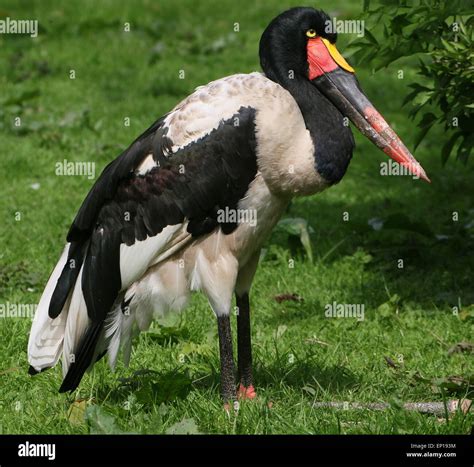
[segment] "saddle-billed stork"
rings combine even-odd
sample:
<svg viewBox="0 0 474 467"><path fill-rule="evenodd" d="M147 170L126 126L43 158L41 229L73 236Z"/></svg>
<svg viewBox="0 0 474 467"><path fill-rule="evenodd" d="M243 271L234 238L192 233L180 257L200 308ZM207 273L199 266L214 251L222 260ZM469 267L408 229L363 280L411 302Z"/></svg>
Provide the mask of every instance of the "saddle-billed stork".
<svg viewBox="0 0 474 467"><path fill-rule="evenodd" d="M67 235L67 243L41 298L29 337L28 354L31 375L56 364L62 354L63 376L60 392L76 390L85 371L107 352L112 369L122 348L126 364L130 359L132 335L148 328L154 316L183 309L191 291L200 290L206 295L217 318L221 368L221 393L224 401L255 396L252 374L249 292L256 269L262 244L293 197L317 193L340 181L347 169L354 147L354 140L346 118L390 157L429 182L423 169L363 93L351 67L335 48L336 35L325 31L329 18L324 12L309 8L293 8L277 16L265 30L260 41L260 60L263 73L238 74L226 77L202 86L149 128L103 170L79 210ZM238 308L237 325L239 387L236 391L230 317L233 294ZM256 222L242 222L235 213L256 212Z"/></svg>

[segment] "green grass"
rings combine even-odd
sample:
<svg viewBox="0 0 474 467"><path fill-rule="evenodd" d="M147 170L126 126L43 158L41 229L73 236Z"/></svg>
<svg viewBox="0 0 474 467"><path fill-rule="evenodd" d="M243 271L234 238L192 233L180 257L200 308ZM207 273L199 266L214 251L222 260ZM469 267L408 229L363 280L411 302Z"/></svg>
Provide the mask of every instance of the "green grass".
<svg viewBox="0 0 474 467"><path fill-rule="evenodd" d="M196 295L182 316L158 323L137 339L129 369L120 364L113 374L104 361L99 362L73 395L57 394L62 375L59 367L32 378L27 375L26 346L30 323L28 319L0 318L0 433L85 433L97 430L93 408L99 406L109 432L164 433L181 420L193 418L200 433L469 433L474 417L458 413L450 418L407 412L399 407L402 402L436 400L473 396L467 383L456 393L439 383L450 376L474 377L473 356L466 353L447 354L452 345L472 339L474 319L472 277L474 258L472 191L473 169L451 161L444 169L440 163L442 131L437 129L422 142L416 153L432 180L432 186L408 177L380 177L378 164L386 157L359 134L354 159L343 181L323 194L294 201L287 216L305 218L312 227L313 263L280 232L270 239L255 280L251 297L255 375L258 400L241 404L238 413L226 416L219 397L218 352L215 320L203 296ZM0 16L38 18L42 28L38 40L0 35L0 219L0 303L37 303L46 280L61 251L66 231L93 181L83 177L56 177L55 164L63 160L96 162L98 172L152 122L198 86L228 74L258 70L257 39L270 19L285 7L280 1L249 1L247 5L231 1L138 2L26 2L5 1ZM356 69L366 94L411 148L417 131L401 104L410 81L417 78L409 61L372 74L369 63ZM314 401L391 402L390 409L381 412L311 408ZM324 307L331 302L364 304L365 320L325 318ZM316 4L341 17L352 17L360 11L360 3L320 1ZM391 219L392 227L375 231L367 222L374 218ZM285 293L297 293L304 301L276 303L274 296ZM22 127L16 130L12 125L14 116L22 117ZM399 368L389 368L384 357L390 357ZM131 33L122 32L125 21L131 22ZM187 73L184 80L176 79L181 68ZM405 79L397 79L397 69L404 69ZM69 80L70 69L76 70L76 80ZM122 125L125 117L131 118L130 128ZM240 33L232 33L235 22L240 24ZM404 259L404 268L398 268L398 259ZM104 413L116 418L114 426ZM348 39L341 37L341 52Z"/></svg>

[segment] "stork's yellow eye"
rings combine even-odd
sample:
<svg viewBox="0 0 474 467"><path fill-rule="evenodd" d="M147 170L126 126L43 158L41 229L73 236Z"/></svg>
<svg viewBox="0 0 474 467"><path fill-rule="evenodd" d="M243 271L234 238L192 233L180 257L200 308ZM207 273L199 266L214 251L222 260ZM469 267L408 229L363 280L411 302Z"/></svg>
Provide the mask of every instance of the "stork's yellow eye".
<svg viewBox="0 0 474 467"><path fill-rule="evenodd" d="M317 36L315 35L317 35L315 30L314 29L310 29L306 31L306 36L310 38L313 38Z"/></svg>

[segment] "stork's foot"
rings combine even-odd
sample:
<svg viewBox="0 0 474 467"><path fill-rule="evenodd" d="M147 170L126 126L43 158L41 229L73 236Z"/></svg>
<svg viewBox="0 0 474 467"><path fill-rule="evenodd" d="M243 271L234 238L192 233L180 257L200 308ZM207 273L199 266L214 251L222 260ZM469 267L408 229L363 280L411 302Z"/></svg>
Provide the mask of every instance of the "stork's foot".
<svg viewBox="0 0 474 467"><path fill-rule="evenodd" d="M252 400L256 397L256 393L253 385L245 386L241 383L239 386L238 391L238 399L241 400Z"/></svg>

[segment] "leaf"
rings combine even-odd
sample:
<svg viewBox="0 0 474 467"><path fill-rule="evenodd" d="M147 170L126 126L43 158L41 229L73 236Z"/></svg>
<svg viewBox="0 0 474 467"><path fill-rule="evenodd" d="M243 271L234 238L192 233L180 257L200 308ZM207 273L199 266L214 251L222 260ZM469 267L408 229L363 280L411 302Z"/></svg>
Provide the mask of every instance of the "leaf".
<svg viewBox="0 0 474 467"><path fill-rule="evenodd" d="M287 331L288 327L285 325L279 325L276 331L274 331L274 337L277 339L281 338L286 331Z"/></svg>
<svg viewBox="0 0 474 467"><path fill-rule="evenodd" d="M163 403L161 403L158 409L158 411L159 415L164 416L169 413L169 409L167 405Z"/></svg>
<svg viewBox="0 0 474 467"><path fill-rule="evenodd" d="M472 149L473 138L469 136L465 136L458 149L457 154L457 159L461 161L462 163L466 164L469 157L471 153Z"/></svg>
<svg viewBox="0 0 474 467"><path fill-rule="evenodd" d="M374 229L372 230L378 231L382 229L384 224L384 223L383 219L377 218L372 218L368 220L368 225L369 225Z"/></svg>
<svg viewBox="0 0 474 467"><path fill-rule="evenodd" d="M383 318L391 318L393 315L395 310L393 306L393 305L388 302L386 302L378 306L377 311L377 316L381 316Z"/></svg>
<svg viewBox="0 0 474 467"><path fill-rule="evenodd" d="M402 104L402 106L406 105L408 102L413 101L416 96L421 93L431 93L433 90L427 87L419 85L418 83L413 83L408 86L414 90L408 94L405 98Z"/></svg>
<svg viewBox="0 0 474 467"><path fill-rule="evenodd" d="M408 18L408 14L404 13L394 17L391 22L391 25L393 33L398 35L402 35L402 32L403 28L412 24Z"/></svg>
<svg viewBox="0 0 474 467"><path fill-rule="evenodd" d="M279 221L277 225L277 228L282 230L290 235L295 235L295 236L300 234L300 229L299 224L302 219L296 218L284 218Z"/></svg>
<svg viewBox="0 0 474 467"><path fill-rule="evenodd" d="M383 318L391 318L396 312L399 307L400 297L397 293L390 296L388 301L378 306L377 311L377 315Z"/></svg>
<svg viewBox="0 0 474 467"><path fill-rule="evenodd" d="M453 134L446 144L443 146L441 154L442 163L443 167L446 163L459 136L461 136L461 133L455 132L457 133Z"/></svg>
<svg viewBox="0 0 474 467"><path fill-rule="evenodd" d="M413 100L413 104L417 105L421 108L431 99L432 91L428 91L430 92L422 92L418 93L416 97Z"/></svg>
<svg viewBox="0 0 474 467"><path fill-rule="evenodd" d="M309 232L310 229L306 220L301 218L286 218L279 221L276 227L290 235L295 236L299 236L302 245L310 261L313 262L313 258L312 247Z"/></svg>
<svg viewBox="0 0 474 467"><path fill-rule="evenodd" d="M193 418L186 418L174 424L166 430L166 434L200 434L197 424Z"/></svg>
<svg viewBox="0 0 474 467"><path fill-rule="evenodd" d="M85 413L85 417L90 429L90 434L119 434L124 433L118 426L114 417L103 410L100 406L96 405L92 405L86 409Z"/></svg>
<svg viewBox="0 0 474 467"><path fill-rule="evenodd" d="M68 410L67 417L71 425L77 426L82 425L86 423L85 416L87 405L87 400L81 399L82 400L77 400L73 402L70 406Z"/></svg>
<svg viewBox="0 0 474 467"><path fill-rule="evenodd" d="M416 149L438 118L435 114L431 112L424 114L422 119L418 125L419 128L421 129L416 138L414 144L414 148Z"/></svg>
<svg viewBox="0 0 474 467"><path fill-rule="evenodd" d="M371 263L373 259L373 256L362 248L359 247L353 254L353 255L349 257L349 260L361 265L363 265Z"/></svg>
<svg viewBox="0 0 474 467"><path fill-rule="evenodd" d="M300 238L302 244L311 263L313 262L313 258L311 242L309 235L308 229L306 227L302 228Z"/></svg>
<svg viewBox="0 0 474 467"><path fill-rule="evenodd" d="M190 341L183 343L181 350L182 355L189 355L193 354L203 356L207 356L212 354L212 347L205 343L201 344Z"/></svg>
<svg viewBox="0 0 474 467"><path fill-rule="evenodd" d="M378 47L379 45L378 41L376 39L369 30L365 29L364 32L365 37L370 41L373 45Z"/></svg>
<svg viewBox="0 0 474 467"><path fill-rule="evenodd" d="M390 296L389 301L391 304L398 305L400 301L401 300L399 295L398 294L394 294Z"/></svg>
<svg viewBox="0 0 474 467"><path fill-rule="evenodd" d="M441 42L446 50L454 54L457 53L454 43L451 43L441 38Z"/></svg>

